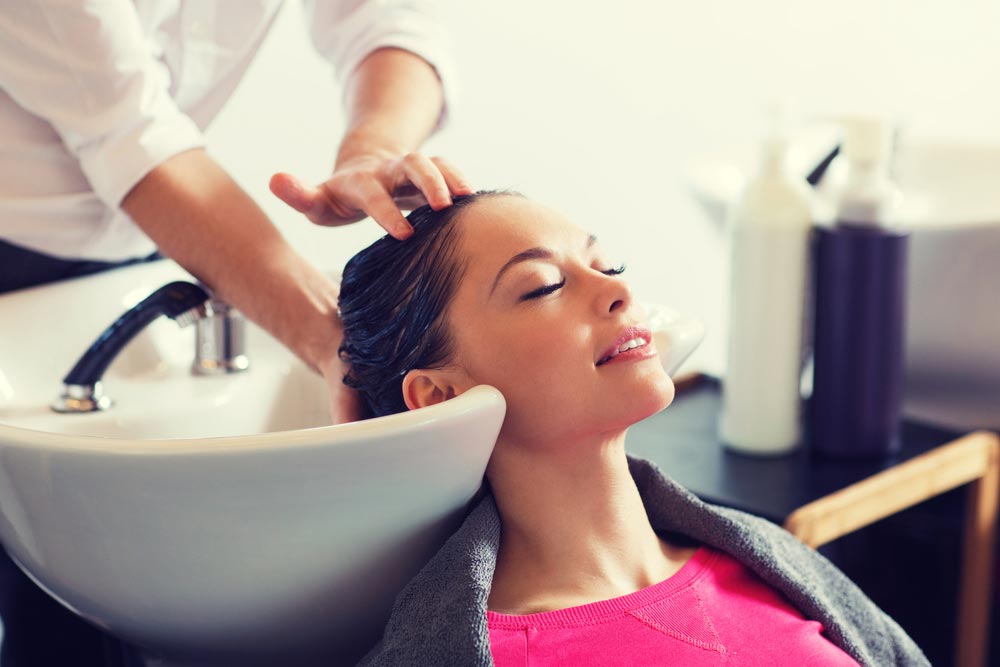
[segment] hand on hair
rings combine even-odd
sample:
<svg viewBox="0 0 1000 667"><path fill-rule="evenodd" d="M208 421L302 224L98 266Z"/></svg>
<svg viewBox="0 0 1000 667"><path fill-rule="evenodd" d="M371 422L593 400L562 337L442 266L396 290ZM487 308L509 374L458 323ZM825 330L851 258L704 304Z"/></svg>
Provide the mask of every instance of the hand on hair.
<svg viewBox="0 0 1000 667"><path fill-rule="evenodd" d="M326 226L337 226L353 223L370 216L394 238L402 240L412 235L412 228L401 212L427 204L437 211L452 204L452 196L472 193L464 177L455 167L441 157L428 157L419 153L400 155L383 152L362 154L339 163L330 178L316 187L307 185L288 173L277 173L270 179L271 192L316 224Z"/></svg>

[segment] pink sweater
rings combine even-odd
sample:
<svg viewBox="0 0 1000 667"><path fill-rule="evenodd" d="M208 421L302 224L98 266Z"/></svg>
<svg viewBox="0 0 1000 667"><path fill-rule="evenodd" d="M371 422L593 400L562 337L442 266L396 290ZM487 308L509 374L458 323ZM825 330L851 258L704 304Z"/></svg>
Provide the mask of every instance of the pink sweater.
<svg viewBox="0 0 1000 667"><path fill-rule="evenodd" d="M491 651L497 667L620 665L634 667L676 665L687 667L717 666L736 667L764 667L790 665L808 667L859 667L857 662L823 636L821 623L807 620L788 601L733 558L703 546L675 575L660 583L625 596L561 610L527 615L509 615L487 611Z"/></svg>

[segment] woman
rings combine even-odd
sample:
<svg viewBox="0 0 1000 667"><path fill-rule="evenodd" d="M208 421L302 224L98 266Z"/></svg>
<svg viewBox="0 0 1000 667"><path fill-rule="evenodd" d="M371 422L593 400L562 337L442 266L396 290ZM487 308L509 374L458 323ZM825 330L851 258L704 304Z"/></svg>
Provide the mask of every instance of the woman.
<svg viewBox="0 0 1000 667"><path fill-rule="evenodd" d="M773 665L927 665L927 660L909 637L829 562L774 525L743 513L704 504L645 462L625 456L624 444L627 427L671 404L674 389L660 363L642 312L616 267L593 238L551 210L506 192L458 197L452 207L436 213L425 207L410 215L416 234L404 243L385 237L354 257L346 266L339 303L346 336L341 351L352 370L345 382L359 390L375 416L436 404L483 383L497 387L507 399L507 414L486 473L489 492L459 530L399 596L381 643L365 658L365 665Z"/></svg>

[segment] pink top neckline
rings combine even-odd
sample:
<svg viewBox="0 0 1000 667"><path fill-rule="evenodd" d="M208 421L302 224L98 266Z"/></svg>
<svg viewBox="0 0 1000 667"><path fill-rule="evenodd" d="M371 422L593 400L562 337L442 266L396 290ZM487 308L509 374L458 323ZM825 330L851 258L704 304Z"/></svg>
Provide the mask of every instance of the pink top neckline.
<svg viewBox="0 0 1000 667"><path fill-rule="evenodd" d="M623 596L563 609L522 615L501 613L487 610L486 614L489 627L506 629L570 627L583 624L588 624L621 614L662 600L694 583L703 574L709 571L709 566L720 553L700 545L689 560L675 573L663 581Z"/></svg>

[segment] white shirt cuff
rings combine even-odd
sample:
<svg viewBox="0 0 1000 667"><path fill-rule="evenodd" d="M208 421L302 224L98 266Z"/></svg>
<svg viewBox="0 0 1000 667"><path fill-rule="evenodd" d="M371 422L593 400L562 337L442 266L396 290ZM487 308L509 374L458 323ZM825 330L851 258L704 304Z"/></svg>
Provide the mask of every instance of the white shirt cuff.
<svg viewBox="0 0 1000 667"><path fill-rule="evenodd" d="M97 196L110 208L118 208L122 200L149 172L172 156L187 150L205 146L205 141L201 132L192 120L179 111L165 116L139 118L137 123L120 132L104 137L100 143L79 148L78 155L82 169Z"/></svg>
<svg viewBox="0 0 1000 667"><path fill-rule="evenodd" d="M379 48L398 48L414 53L433 67L441 81L444 103L437 127L441 127L448 115L453 115L457 102L456 80L447 35L440 21L438 3L432 0L395 2L390 0L383 0L376 2L363 2L348 13L332 16L334 4L314 3L312 15L307 17L314 44L319 52L334 64L340 84L345 84L365 57Z"/></svg>

